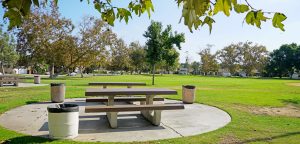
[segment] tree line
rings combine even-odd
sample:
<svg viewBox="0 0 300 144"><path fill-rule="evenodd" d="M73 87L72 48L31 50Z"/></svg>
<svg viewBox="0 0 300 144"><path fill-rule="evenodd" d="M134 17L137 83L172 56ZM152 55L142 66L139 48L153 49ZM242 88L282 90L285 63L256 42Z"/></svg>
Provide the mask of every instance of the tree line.
<svg viewBox="0 0 300 144"><path fill-rule="evenodd" d="M186 67L192 70L192 74L197 74L196 72L200 72L198 74L207 75L215 75L221 72L225 72L230 73L231 76L240 76L241 72L243 72L245 76L252 76L275 77L289 77L291 78L294 73L299 73L300 67L300 46L294 43L281 45L279 49L276 49L271 52L268 52L266 47L262 45L256 44L252 42L246 41L248 42L240 42L235 44L231 44L218 51L214 53L211 52L213 45L208 44L205 48L200 50L199 54L200 58L200 62L193 62L190 64L185 64L185 68Z"/></svg>

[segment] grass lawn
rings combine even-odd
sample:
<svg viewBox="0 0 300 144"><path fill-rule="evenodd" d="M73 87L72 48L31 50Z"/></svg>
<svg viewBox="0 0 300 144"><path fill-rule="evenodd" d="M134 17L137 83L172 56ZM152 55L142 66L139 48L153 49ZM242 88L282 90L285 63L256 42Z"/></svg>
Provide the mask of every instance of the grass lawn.
<svg viewBox="0 0 300 144"><path fill-rule="evenodd" d="M190 76L166 75L156 77L156 86L151 86L151 76L129 75L124 76L103 76L82 78L74 77L65 77L54 80L46 79L42 79L42 83L63 82L67 85L66 98L84 97L84 92L88 82L99 81L114 81L147 82L147 87L163 87L173 89L178 91L178 96L167 96L167 98L177 99L181 99L181 85L190 84L196 85L197 89L197 97L196 102L218 107L228 112L232 118L232 122L220 129L215 131L199 135L189 137L179 138L157 141L145 142L146 143L234 143L238 142L243 143L282 143L295 144L300 143L300 118L279 115L255 114L248 108L275 107L284 107L287 105L292 105L300 109L300 86L287 85L290 83L300 83L299 80L262 79L248 78L226 78L212 77ZM39 101L49 100L50 90L48 85L43 87L21 88L11 88L13 87L0 88L0 114L8 110L18 106ZM78 143L73 141L59 140L53 141L42 138L28 136L4 129L0 126L0 143L7 140L12 143L39 143L43 142L56 143ZM33 82L33 79L27 79L26 82Z"/></svg>

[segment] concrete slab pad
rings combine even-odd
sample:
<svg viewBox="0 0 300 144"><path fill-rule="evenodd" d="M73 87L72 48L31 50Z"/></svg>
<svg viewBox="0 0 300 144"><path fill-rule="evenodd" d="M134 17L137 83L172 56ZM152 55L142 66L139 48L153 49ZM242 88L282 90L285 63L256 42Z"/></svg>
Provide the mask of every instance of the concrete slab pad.
<svg viewBox="0 0 300 144"><path fill-rule="evenodd" d="M121 142L144 141L183 137L195 135L215 130L224 126L231 121L231 117L225 112L217 108L200 104L186 104L184 110L180 110L162 111L162 121L160 126L154 126L144 119L140 114L140 112L122 112L118 114L118 129L110 129L105 113L84 113L85 99L83 98L78 98L76 99L67 99L64 103L71 103L80 105L79 130L79 136L74 139L76 141L88 141L93 142L97 141L108 142ZM48 127L47 106L53 104L48 102L44 102L42 103L38 103L26 105L16 108L6 112L0 116L0 125L11 130L30 135L37 136L48 137ZM170 100L166 100L165 103L181 103L180 101ZM93 104L101 104L99 103L90 103Z"/></svg>

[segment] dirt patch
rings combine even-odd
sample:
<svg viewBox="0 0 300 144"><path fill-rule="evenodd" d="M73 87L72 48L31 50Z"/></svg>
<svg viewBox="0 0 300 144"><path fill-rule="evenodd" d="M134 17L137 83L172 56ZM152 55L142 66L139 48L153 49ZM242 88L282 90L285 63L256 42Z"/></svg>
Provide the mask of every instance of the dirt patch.
<svg viewBox="0 0 300 144"><path fill-rule="evenodd" d="M300 118L300 108L292 105L288 105L284 107L259 107L247 106L243 106L239 105L239 106L234 107L240 110L249 112L250 113L261 115L281 116L295 117Z"/></svg>
<svg viewBox="0 0 300 144"><path fill-rule="evenodd" d="M222 137L220 142L218 143L221 144L239 144L240 142L239 141L235 136L231 135L227 135Z"/></svg>
<svg viewBox="0 0 300 144"><path fill-rule="evenodd" d="M286 85L291 86L295 86L300 87L300 83L286 83Z"/></svg>

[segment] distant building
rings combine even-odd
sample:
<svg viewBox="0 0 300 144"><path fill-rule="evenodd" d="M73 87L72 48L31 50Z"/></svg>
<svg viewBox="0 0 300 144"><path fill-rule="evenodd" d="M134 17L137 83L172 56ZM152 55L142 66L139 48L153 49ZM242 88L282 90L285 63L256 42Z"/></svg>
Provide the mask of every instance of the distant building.
<svg viewBox="0 0 300 144"><path fill-rule="evenodd" d="M247 77L247 76L246 72L242 71L240 71L239 74L240 77Z"/></svg>
<svg viewBox="0 0 300 144"><path fill-rule="evenodd" d="M14 68L16 69L13 69L15 74L27 74L28 70L24 68L18 68L20 69Z"/></svg>
<svg viewBox="0 0 300 144"><path fill-rule="evenodd" d="M180 74L187 75L188 73L188 68L179 68L178 74Z"/></svg>
<svg viewBox="0 0 300 144"><path fill-rule="evenodd" d="M220 76L227 77L231 77L232 76L230 72L226 69L219 69L218 72L219 77Z"/></svg>
<svg viewBox="0 0 300 144"><path fill-rule="evenodd" d="M298 73L294 73L292 76L292 79L299 79L299 74Z"/></svg>

